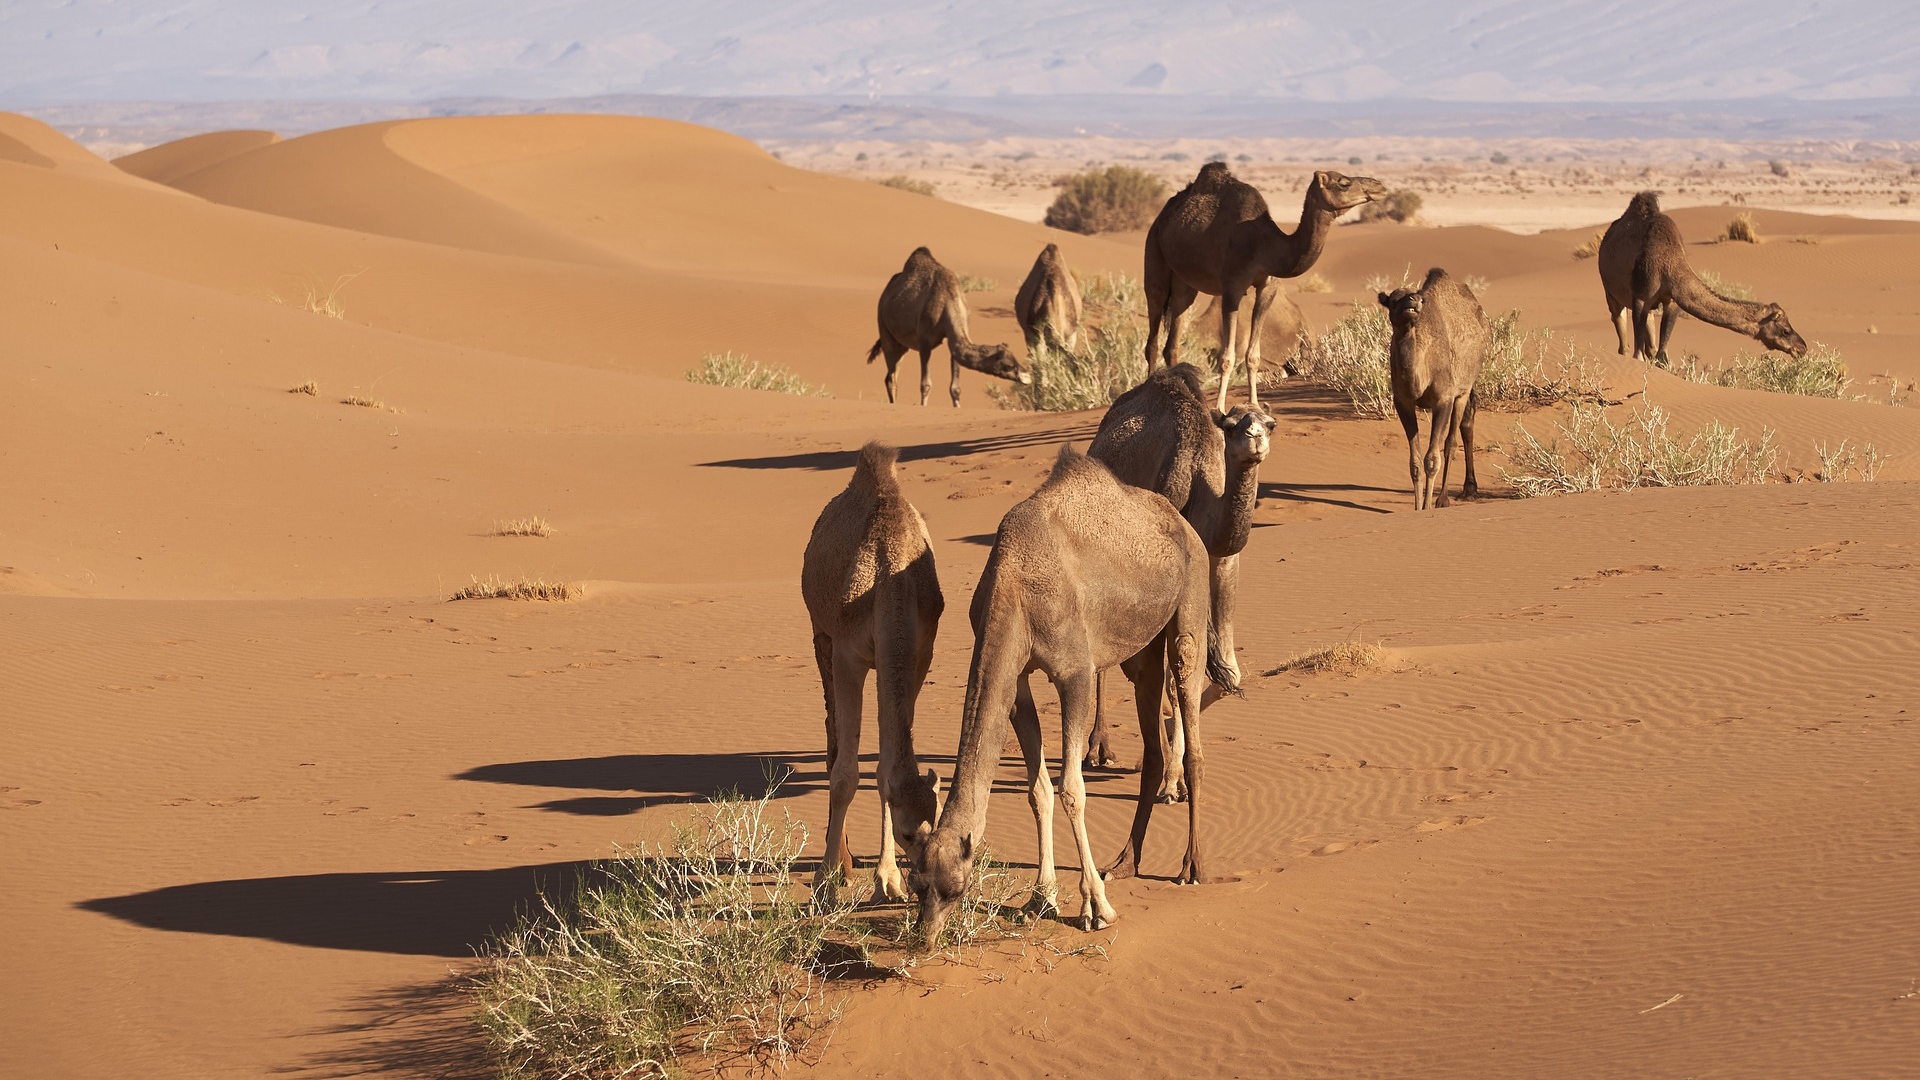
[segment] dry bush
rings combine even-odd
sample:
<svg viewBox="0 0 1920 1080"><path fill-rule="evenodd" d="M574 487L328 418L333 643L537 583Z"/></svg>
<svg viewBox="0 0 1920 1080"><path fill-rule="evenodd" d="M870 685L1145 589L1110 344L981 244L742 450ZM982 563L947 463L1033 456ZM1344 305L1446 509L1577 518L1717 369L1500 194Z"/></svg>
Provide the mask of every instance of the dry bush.
<svg viewBox="0 0 1920 1080"><path fill-rule="evenodd" d="M277 294L269 293L267 298L273 303L291 306L316 314L335 319L344 319L344 309L339 300L339 294L365 270L339 276L330 286L310 281L304 285L301 298L297 300L284 299Z"/></svg>
<svg viewBox="0 0 1920 1080"><path fill-rule="evenodd" d="M1393 415L1389 362L1391 326L1386 309L1373 302L1355 301L1349 314L1329 326L1310 341L1303 338L1289 362L1296 373L1323 380L1347 395L1357 414L1384 419Z"/></svg>
<svg viewBox="0 0 1920 1080"><path fill-rule="evenodd" d="M491 576L485 580L472 578L469 584L455 591L448 599L452 601L472 599L493 599L563 601L578 599L584 595L584 590L577 584L561 582L549 582L541 578L502 579Z"/></svg>
<svg viewBox="0 0 1920 1080"><path fill-rule="evenodd" d="M340 399L340 404L352 406L376 409L388 409L384 402L379 399L355 395L351 395Z"/></svg>
<svg viewBox="0 0 1920 1080"><path fill-rule="evenodd" d="M318 388L317 382L313 380L308 380L289 388L288 392L294 394L302 394L312 396L317 396Z"/></svg>
<svg viewBox="0 0 1920 1080"><path fill-rule="evenodd" d="M1347 640L1323 649L1297 655L1262 674L1270 677L1287 672L1299 672L1317 674L1339 674L1354 677L1363 672L1385 670L1388 666L1391 654L1379 643L1356 640Z"/></svg>
<svg viewBox="0 0 1920 1080"><path fill-rule="evenodd" d="M1857 475L1860 480L1870 482L1875 480L1886 460L1871 442L1852 447L1844 437L1838 445L1830 448L1824 443L1816 444L1815 451L1821 462L1821 469L1815 476L1822 482L1848 481Z"/></svg>
<svg viewBox="0 0 1920 1080"><path fill-rule="evenodd" d="M1310 272L1303 277L1296 279L1294 288L1298 291L1304 293L1324 293L1331 292L1333 287L1329 280L1317 272Z"/></svg>
<svg viewBox="0 0 1920 1080"><path fill-rule="evenodd" d="M967 274L960 274L958 280L961 290L965 293L974 293L990 291L997 287L997 280L992 278Z"/></svg>
<svg viewBox="0 0 1920 1080"><path fill-rule="evenodd" d="M893 175L874 181L879 185L929 197L937 197L937 188L933 183L912 178L905 175Z"/></svg>
<svg viewBox="0 0 1920 1080"><path fill-rule="evenodd" d="M1723 238L1730 241L1758 244L1761 240L1755 220L1750 212L1742 211L1729 222Z"/></svg>
<svg viewBox="0 0 1920 1080"><path fill-rule="evenodd" d="M1033 378L1031 385L989 386L989 394L1008 407L1045 411L1061 411L1103 408L1145 379L1146 318L1144 293L1138 279L1119 274L1101 274L1082 282L1082 334L1079 349L1068 351L1044 342L1030 351L1029 363ZM1194 336L1197 320L1187 319L1181 342L1181 355L1203 363L1211 355L1211 367L1218 370L1214 350L1201 346Z"/></svg>
<svg viewBox="0 0 1920 1080"><path fill-rule="evenodd" d="M484 967L470 982L480 1025L504 1077L528 1080L569 1078L666 1077L715 1068L756 1072L802 1060L840 1013L827 991L837 973L866 968L865 932L854 922L854 906L814 901L796 880L795 864L808 842L805 825L769 809L776 784L757 800L724 795L675 827L671 846L633 849L592 867L565 898L542 894L517 926L491 940L483 954Z"/></svg>
<svg viewBox="0 0 1920 1080"><path fill-rule="evenodd" d="M1746 284L1726 281L1716 272L1711 270L1699 270L1696 275L1711 291L1724 298L1737 300L1750 301L1756 298L1753 289Z"/></svg>
<svg viewBox="0 0 1920 1080"><path fill-rule="evenodd" d="M1084 234L1142 229L1149 225L1167 198L1168 190L1166 183L1152 174L1130 166L1114 165L1104 170L1093 170L1065 178L1063 189L1046 212L1044 222L1047 226Z"/></svg>
<svg viewBox="0 0 1920 1080"><path fill-rule="evenodd" d="M747 356L730 352L710 353L704 356L700 367L687 370L687 381L698 384L774 392L803 396L827 397L828 393L824 386L816 387L806 382L790 370L778 364L762 364L750 360Z"/></svg>
<svg viewBox="0 0 1920 1080"><path fill-rule="evenodd" d="M1605 234L1604 230L1596 230L1590 238L1572 251L1573 259L1585 259L1597 256Z"/></svg>
<svg viewBox="0 0 1920 1080"><path fill-rule="evenodd" d="M1772 159L1767 163L1771 174L1777 177L1786 178L1790 177L1792 173L1790 166L1784 161L1780 159Z"/></svg>
<svg viewBox="0 0 1920 1080"><path fill-rule="evenodd" d="M950 910L937 940L924 944L929 950L958 953L962 948L1022 937L1035 926L1043 904L1031 885L1016 877L1008 865L993 858L983 843L979 848L963 893ZM913 951L921 946L917 931L917 905L909 904L904 918L895 925L894 940L895 946Z"/></svg>
<svg viewBox="0 0 1920 1080"><path fill-rule="evenodd" d="M1693 382L1709 385L1829 398L1844 398L1851 381L1847 367L1838 350L1816 341L1804 356L1796 358L1784 353L1770 351L1757 355L1738 353L1724 366L1716 370L1702 367L1697 355L1689 354L1669 366L1673 373Z"/></svg>
<svg viewBox="0 0 1920 1080"><path fill-rule="evenodd" d="M497 536L518 536L547 537L552 535L555 531L549 522L537 515L525 518L496 521L490 535Z"/></svg>
<svg viewBox="0 0 1920 1080"><path fill-rule="evenodd" d="M1382 198L1368 202L1360 208L1355 220L1362 223L1383 220L1405 224L1414 222L1423 205L1423 198L1419 193L1404 189L1398 189L1389 192Z"/></svg>
<svg viewBox="0 0 1920 1080"><path fill-rule="evenodd" d="M1667 412L1656 406L1638 407L1623 425L1614 425L1602 406L1576 401L1567 422L1557 425L1558 437L1544 445L1522 425L1515 424L1513 447L1505 451L1510 466L1500 466L1504 478L1523 498L1606 489L1629 489L1646 486L1688 486L1762 483L1772 479L1778 455L1772 430L1763 429L1758 443L1739 438L1738 430L1713 421L1685 441L1669 433Z"/></svg>

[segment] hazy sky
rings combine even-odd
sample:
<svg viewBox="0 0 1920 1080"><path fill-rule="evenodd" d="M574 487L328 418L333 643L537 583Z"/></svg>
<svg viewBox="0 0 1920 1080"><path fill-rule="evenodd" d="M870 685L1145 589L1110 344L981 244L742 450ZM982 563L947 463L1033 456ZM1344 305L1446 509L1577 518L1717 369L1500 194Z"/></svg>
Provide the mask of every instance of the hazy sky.
<svg viewBox="0 0 1920 1080"><path fill-rule="evenodd" d="M921 4L891 0L675 0L381 0L323 4L290 0L0 0L0 106L93 101L418 100L461 95L549 98L617 92L717 95L975 96L1013 94L1228 95L1339 102L1397 98L1505 102L1645 102L1779 98L1819 100L1912 97L1920 87L1920 8L1893 2L1498 0L1347 0L1343 3L1054 3L1014 0Z"/></svg>

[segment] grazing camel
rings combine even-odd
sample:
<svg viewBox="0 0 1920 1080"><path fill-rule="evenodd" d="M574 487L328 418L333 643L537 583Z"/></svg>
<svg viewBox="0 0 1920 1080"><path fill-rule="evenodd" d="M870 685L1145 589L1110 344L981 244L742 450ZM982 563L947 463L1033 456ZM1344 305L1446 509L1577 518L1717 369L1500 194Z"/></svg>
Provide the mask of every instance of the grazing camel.
<svg viewBox="0 0 1920 1080"><path fill-rule="evenodd" d="M1307 188L1299 225L1292 235L1280 230L1258 190L1232 176L1225 163L1211 162L1202 167L1195 180L1169 200L1150 227L1146 240L1143 284L1148 306L1147 369L1152 370L1163 322L1166 331L1161 353L1168 366L1176 363L1182 317L1200 292L1221 297L1222 378L1216 407L1224 411L1236 359L1237 342L1234 316L1248 290L1255 292L1246 352L1250 401L1256 408L1261 331L1265 314L1280 291L1271 279L1295 277L1307 272L1317 260L1337 215L1386 194L1386 187L1375 179L1320 170Z"/></svg>
<svg viewBox="0 0 1920 1080"><path fill-rule="evenodd" d="M956 408L960 398L959 370L962 366L993 376L1030 385L1032 375L1022 368L1013 351L1004 345L979 345L970 341L966 305L957 277L934 258L927 247L915 248L899 273L893 275L881 293L877 309L879 337L868 353L867 363L884 354L887 367L885 382L890 404L895 401L895 371L900 360L909 349L918 350L921 365L920 404L926 406L930 390L931 350L945 340L951 361L950 397Z"/></svg>
<svg viewBox="0 0 1920 1080"><path fill-rule="evenodd" d="M881 801L882 849L876 872L875 899L904 900L904 883L895 856L895 842L909 849L937 817L939 793L936 773L919 774L912 733L916 700L928 671L944 602L924 521L901 492L893 470L898 451L875 441L864 446L848 486L825 506L815 524L804 556L801 585L814 633L814 646L825 698L830 807L825 853L815 890L830 893L837 882L851 879L853 863L845 838L845 815L857 791L863 699L868 670L878 671L879 765L875 772Z"/></svg>
<svg viewBox="0 0 1920 1080"><path fill-rule="evenodd" d="M1049 243L1039 255L1015 297L1015 316L1027 343L1030 355L1044 341L1053 348L1071 350L1077 346L1082 312L1080 290L1054 243Z"/></svg>
<svg viewBox="0 0 1920 1080"><path fill-rule="evenodd" d="M1700 320L1757 339L1769 349L1800 357L1808 350L1805 340L1794 330L1779 304L1737 300L1720 296L1705 285L1690 266L1677 224L1659 209L1657 192L1645 191L1634 196L1624 214L1607 228L1596 258L1610 317L1616 330L1620 355L1627 355L1628 320L1631 316L1634 358L1668 364L1668 346L1676 321L1676 307ZM1661 317L1657 348L1649 321L1656 309Z"/></svg>
<svg viewBox="0 0 1920 1080"><path fill-rule="evenodd" d="M1448 506L1447 476L1457 436L1464 441L1466 476L1461 497L1477 495L1473 458L1473 424L1478 402L1473 392L1491 337L1488 321L1474 293L1440 268L1432 268L1418 290L1401 289L1377 295L1378 302L1387 309L1392 326L1390 373L1394 407L1407 436L1416 510ZM1416 452L1419 408L1431 411L1428 447L1424 459ZM1436 466L1438 470L1438 499L1435 495Z"/></svg>
<svg viewBox="0 0 1920 1080"><path fill-rule="evenodd" d="M1030 682L1033 671L1045 673L1059 693L1062 717L1061 801L1072 826L1081 867L1082 928L1099 929L1114 919L1084 822L1085 788L1081 766L1090 720L1090 699L1096 671L1118 664L1134 683L1142 730L1160 725L1157 704L1170 662L1187 741L1186 784L1190 793L1188 845L1180 881L1204 880L1196 814L1204 765L1197 730L1202 689L1209 676L1238 692L1215 643L1207 640L1207 550L1190 526L1161 495L1120 483L1105 466L1064 446L1046 483L1004 516L970 608L975 637L955 772L939 825L915 851L910 884L920 895L921 928L927 942L934 941L950 907L964 892L984 827L989 793L1010 715L1025 758L1039 842L1035 901L1050 908L1057 895L1052 839L1051 792ZM1158 739L1151 737L1131 842L1136 862L1152 803L1151 776L1157 773Z"/></svg>
<svg viewBox="0 0 1920 1080"><path fill-rule="evenodd" d="M1104 416L1087 455L1106 464L1122 482L1159 493L1180 511L1206 545L1210 568L1210 620L1228 669L1239 678L1232 621L1237 591L1238 556L1247 543L1258 494L1258 470L1269 449L1275 418L1256 408L1238 406L1226 414L1208 407L1198 367L1184 363L1152 372L1145 382L1118 397ZM1095 721L1085 764L1093 768L1114 763L1104 716L1103 676L1096 682ZM1165 801L1178 801L1182 795L1179 765L1183 756L1181 729L1175 724L1170 731L1160 794Z"/></svg>

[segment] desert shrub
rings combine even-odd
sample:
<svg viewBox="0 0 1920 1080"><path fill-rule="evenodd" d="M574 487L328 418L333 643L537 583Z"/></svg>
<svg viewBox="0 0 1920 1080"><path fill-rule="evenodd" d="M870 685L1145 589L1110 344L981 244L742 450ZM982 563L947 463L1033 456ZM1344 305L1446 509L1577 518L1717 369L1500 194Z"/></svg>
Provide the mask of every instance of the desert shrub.
<svg viewBox="0 0 1920 1080"><path fill-rule="evenodd" d="M1523 498L1604 489L1629 489L1646 486L1688 486L1762 483L1771 479L1778 456L1772 430L1763 429L1758 443L1740 438L1738 430L1714 420L1686 440L1670 434L1668 413L1655 405L1636 409L1624 424L1614 425L1600 405L1576 401L1567 421L1557 425L1558 436L1544 444L1522 425L1515 424L1513 446L1505 452L1509 463L1500 467L1504 478Z"/></svg>
<svg viewBox="0 0 1920 1080"><path fill-rule="evenodd" d="M1323 380L1347 395L1357 414L1384 419L1393 415L1388 353L1391 341L1391 326L1386 309L1369 299L1355 302L1350 313L1329 326L1311 341L1302 340L1291 362L1295 372Z"/></svg>
<svg viewBox="0 0 1920 1080"><path fill-rule="evenodd" d="M1140 280L1125 275L1105 274L1088 278L1082 285L1082 327L1079 347L1071 352L1043 342L1030 351L1029 362L1033 380L1031 385L989 386L989 394L1010 407L1046 411L1060 411L1102 408L1145 379L1146 307ZM1189 316L1182 335L1180 355L1217 371L1218 359L1213 350L1202 347L1194 336L1198 320Z"/></svg>
<svg viewBox="0 0 1920 1080"><path fill-rule="evenodd" d="M1046 213L1045 222L1047 226L1085 234L1141 229L1149 225L1167 197L1167 186L1164 181L1140 169L1114 164L1104 170L1093 170L1066 178L1061 191Z"/></svg>
<svg viewBox="0 0 1920 1080"><path fill-rule="evenodd" d="M1331 292L1333 287L1329 280L1317 272L1311 272L1296 280L1294 287L1298 291L1304 293L1324 293Z"/></svg>
<svg viewBox="0 0 1920 1080"><path fill-rule="evenodd" d="M1838 445L1830 448L1824 443L1816 444L1815 451L1821 462L1821 468L1816 478L1823 482L1848 481L1857 475L1860 480L1870 482L1874 480L1885 461L1871 442L1852 447L1844 437Z"/></svg>
<svg viewBox="0 0 1920 1080"><path fill-rule="evenodd" d="M1369 202L1361 207L1356 220L1362 222L1388 220L1398 223L1409 223L1415 220L1423 205L1423 198L1419 193L1404 189L1389 191L1383 198Z"/></svg>
<svg viewBox="0 0 1920 1080"><path fill-rule="evenodd" d="M883 186L929 197L937 197L937 188L933 183L912 178L901 173L873 181Z"/></svg>
<svg viewBox="0 0 1920 1080"><path fill-rule="evenodd" d="M972 293L990 291L997 287L997 280L992 278L966 274L958 275L959 285L964 293Z"/></svg>
<svg viewBox="0 0 1920 1080"><path fill-rule="evenodd" d="M951 908L936 941L925 943L932 951L957 951L963 948L1019 937L1035 925L1039 902L1030 884L1015 876L1010 866L995 859L983 843L977 852L964 892ZM919 947L916 905L909 905L905 916L897 925L895 945L910 949Z"/></svg>
<svg viewBox="0 0 1920 1080"><path fill-rule="evenodd" d="M317 382L313 380L308 380L289 388L288 393L301 394L312 396L317 396L318 389Z"/></svg>
<svg viewBox="0 0 1920 1080"><path fill-rule="evenodd" d="M388 408L382 400L375 398L359 395L350 395L339 400L340 404L352 406L383 410Z"/></svg>
<svg viewBox="0 0 1920 1080"><path fill-rule="evenodd" d="M1716 370L1702 367L1697 356L1690 354L1669 366L1674 373L1691 381L1709 385L1829 398L1842 398L1851 384L1847 366L1838 351L1822 343L1815 343L1803 357L1795 358L1787 354L1771 351L1757 355L1738 353L1724 366Z"/></svg>
<svg viewBox="0 0 1920 1080"><path fill-rule="evenodd" d="M1786 178L1792 175L1790 167L1786 162L1780 159L1772 159L1767 163L1771 174L1777 177Z"/></svg>
<svg viewBox="0 0 1920 1080"><path fill-rule="evenodd" d="M268 293L268 299L274 303L289 306L338 320L344 320L344 308L340 301L340 293L365 270L341 275L328 286L310 280L302 286L302 295L296 299L284 298L274 293Z"/></svg>
<svg viewBox="0 0 1920 1080"><path fill-rule="evenodd" d="M552 535L555 531L549 522L537 515L529 517L495 522L490 535L497 536L516 536L547 537Z"/></svg>
<svg viewBox="0 0 1920 1080"><path fill-rule="evenodd" d="M1724 298L1747 301L1754 300L1755 294L1751 287L1743 283L1725 281L1717 272L1710 270L1699 270L1696 275L1711 291Z"/></svg>
<svg viewBox="0 0 1920 1080"><path fill-rule="evenodd" d="M1570 339L1559 341L1547 326L1524 332L1520 327L1521 312L1516 309L1490 318L1490 344L1474 386L1479 406L1498 411L1516 411L1569 400L1601 401L1603 387L1593 357Z"/></svg>
<svg viewBox="0 0 1920 1080"><path fill-rule="evenodd" d="M1492 164L1498 166L1503 166L1509 164L1510 160L1509 156L1502 152L1496 152L1489 155L1488 161Z"/></svg>
<svg viewBox="0 0 1920 1080"><path fill-rule="evenodd" d="M1730 241L1759 244L1761 240L1755 220L1750 212L1742 211L1729 222L1724 238Z"/></svg>
<svg viewBox="0 0 1920 1080"><path fill-rule="evenodd" d="M819 397L828 396L826 388L812 386L788 369L778 364L762 364L752 361L747 357L730 351L725 353L709 353L703 358L701 366L687 371L686 378L691 383Z"/></svg>
<svg viewBox="0 0 1920 1080"><path fill-rule="evenodd" d="M1363 164L1363 159L1358 156L1350 156L1347 160L1347 164L1350 166L1358 166Z"/></svg>
<svg viewBox="0 0 1920 1080"><path fill-rule="evenodd" d="M643 846L591 867L566 897L541 894L520 924L491 940L482 955L484 966L471 982L478 1022L505 1078L669 1077L693 1063L778 1068L800 1057L839 1014L826 991L837 966L864 964L864 934L854 925L852 905L814 902L795 880L795 865L808 840L804 825L769 808L773 786L760 798L721 797L676 827L670 846Z"/></svg>
<svg viewBox="0 0 1920 1080"><path fill-rule="evenodd" d="M1268 677L1288 672L1300 672L1318 674L1339 674L1356 676L1363 671L1377 671L1387 667L1390 655L1381 644L1357 640L1349 640L1321 649L1297 655L1263 673Z"/></svg>
<svg viewBox="0 0 1920 1080"><path fill-rule="evenodd" d="M549 582L541 578L503 579L491 576L485 580L472 578L469 584L455 591L448 599L452 601L474 599L491 599L567 601L584 596L584 591L579 585L563 582Z"/></svg>
<svg viewBox="0 0 1920 1080"><path fill-rule="evenodd" d="M1599 250L1605 234L1604 230L1596 230L1589 239L1574 249L1572 253L1574 259L1585 259L1597 256Z"/></svg>

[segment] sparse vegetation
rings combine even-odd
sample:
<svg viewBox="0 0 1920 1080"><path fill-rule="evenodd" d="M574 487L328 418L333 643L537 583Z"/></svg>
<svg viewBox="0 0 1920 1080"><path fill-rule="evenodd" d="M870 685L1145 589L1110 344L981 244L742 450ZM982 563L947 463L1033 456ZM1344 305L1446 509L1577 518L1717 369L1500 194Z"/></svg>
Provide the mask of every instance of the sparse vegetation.
<svg viewBox="0 0 1920 1080"><path fill-rule="evenodd" d="M1830 448L1824 443L1816 444L1815 451L1821 462L1821 468L1816 478L1823 482L1847 481L1856 478L1868 482L1874 481L1885 460L1871 442L1852 447L1844 437L1836 446Z"/></svg>
<svg viewBox="0 0 1920 1080"><path fill-rule="evenodd" d="M1296 373L1322 379L1347 395L1355 411L1363 416L1383 418L1393 415L1388 355L1391 339L1391 325L1385 308L1370 300L1354 302L1351 312L1328 327L1310 342L1303 339L1291 362Z"/></svg>
<svg viewBox="0 0 1920 1080"><path fill-rule="evenodd" d="M1046 212L1045 222L1047 226L1085 234L1141 229L1149 225L1167 197L1167 185L1157 177L1140 169L1114 164L1103 170L1093 170L1064 178L1063 189Z"/></svg>
<svg viewBox="0 0 1920 1080"><path fill-rule="evenodd" d="M1491 164L1498 166L1504 166L1510 163L1510 157L1503 152L1495 152L1490 154L1488 159Z"/></svg>
<svg viewBox="0 0 1920 1080"><path fill-rule="evenodd" d="M1043 343L1030 353L1032 385L990 386L989 393L1002 403L1018 408L1049 411L1101 408L1145 379L1144 356L1146 341L1145 301L1139 280L1125 275L1104 274L1087 279L1082 285L1083 325L1080 349L1070 352ZM1203 362L1213 351L1203 348L1192 337L1197 320L1189 318L1181 345L1182 355ZM1217 370L1217 357L1210 365Z"/></svg>
<svg viewBox="0 0 1920 1080"><path fill-rule="evenodd" d="M1674 373L1695 383L1817 397L1842 398L1851 384L1847 366L1838 351L1822 343L1814 343L1803 357L1796 358L1784 353L1770 351L1759 355L1739 353L1720 369L1703 368L1697 355L1689 354L1669 367Z"/></svg>
<svg viewBox="0 0 1920 1080"><path fill-rule="evenodd" d="M997 287L997 279L967 274L962 274L957 276L962 291L969 294L980 292L991 291Z"/></svg>
<svg viewBox="0 0 1920 1080"><path fill-rule="evenodd" d="M340 404L381 410L388 409L384 402L380 399L357 395L350 395L339 400Z"/></svg>
<svg viewBox="0 0 1920 1080"><path fill-rule="evenodd" d="M1404 224L1414 222L1423 205L1423 198L1419 193L1404 189L1389 191L1384 197L1367 203L1360 208L1356 218L1358 222L1386 220Z"/></svg>
<svg viewBox="0 0 1920 1080"><path fill-rule="evenodd" d="M344 288L365 270L339 276L330 286L310 281L304 285L301 297L297 300L286 299L275 293L268 293L268 299L273 303L291 306L316 314L339 320L344 318L344 308L341 304L339 297Z"/></svg>
<svg viewBox="0 0 1920 1080"><path fill-rule="evenodd" d="M1784 161L1780 159L1771 159L1767 164L1772 175L1783 178L1789 178L1792 174L1790 166Z"/></svg>
<svg viewBox="0 0 1920 1080"><path fill-rule="evenodd" d="M1750 212L1742 211L1729 222L1723 239L1730 241L1758 244L1761 240L1755 220Z"/></svg>
<svg viewBox="0 0 1920 1080"><path fill-rule="evenodd" d="M1304 293L1324 293L1331 292L1333 287L1331 282L1315 270L1296 280L1294 288L1298 291Z"/></svg>
<svg viewBox="0 0 1920 1080"><path fill-rule="evenodd" d="M487 580L472 578L469 584L455 591L448 599L452 601L474 599L490 599L568 601L584 596L584 590L577 584L561 582L550 582L540 578L501 579L491 575Z"/></svg>
<svg viewBox="0 0 1920 1080"><path fill-rule="evenodd" d="M1717 272L1710 270L1697 270L1697 276L1710 290L1724 298L1747 301L1754 300L1755 294L1751 287L1742 283L1724 281Z"/></svg>
<svg viewBox="0 0 1920 1080"><path fill-rule="evenodd" d="M1357 640L1347 640L1323 649L1297 655L1262 674L1269 677L1288 672L1320 674L1339 674L1354 678L1363 672L1384 670L1391 656L1381 644Z"/></svg>
<svg viewBox="0 0 1920 1080"><path fill-rule="evenodd" d="M1009 866L993 858L991 853L983 843L977 852L965 890L950 910L937 940L927 944L934 951L953 950L1019 937L1032 926L1038 913L1031 883L1016 877ZM895 943L907 948L916 943L917 910L909 904L907 916L900 924Z"/></svg>
<svg viewBox="0 0 1920 1080"><path fill-rule="evenodd" d="M873 181L883 186L919 195L937 198L937 188L933 183L912 178L903 174L897 174Z"/></svg>
<svg viewBox="0 0 1920 1080"><path fill-rule="evenodd" d="M516 536L547 537L553 535L555 530L544 518L537 516L495 522L491 535L496 536Z"/></svg>
<svg viewBox="0 0 1920 1080"><path fill-rule="evenodd" d="M318 383L313 380L308 380L289 388L288 392L294 394L302 394L310 396L317 396L318 390Z"/></svg>
<svg viewBox="0 0 1920 1080"><path fill-rule="evenodd" d="M1738 430L1714 420L1686 440L1670 434L1668 413L1657 406L1637 407L1624 424L1614 425L1600 405L1575 401L1569 420L1557 425L1558 437L1545 445L1524 426L1515 424L1513 447L1506 452L1510 465L1500 467L1504 477L1524 498L1605 489L1629 489L1647 486L1687 486L1762 483L1772 478L1778 456L1773 431L1764 428L1757 442L1741 439Z"/></svg>
<svg viewBox="0 0 1920 1080"><path fill-rule="evenodd" d="M710 353L703 357L702 366L686 371L687 381L697 384L821 397L829 396L825 386L816 387L806 382L790 370L778 364L763 364L750 360L747 356L730 352Z"/></svg>
<svg viewBox="0 0 1920 1080"><path fill-rule="evenodd" d="M1605 234L1604 230L1596 230L1589 239L1574 249L1571 256L1576 259L1585 259L1597 256L1599 250Z"/></svg>

